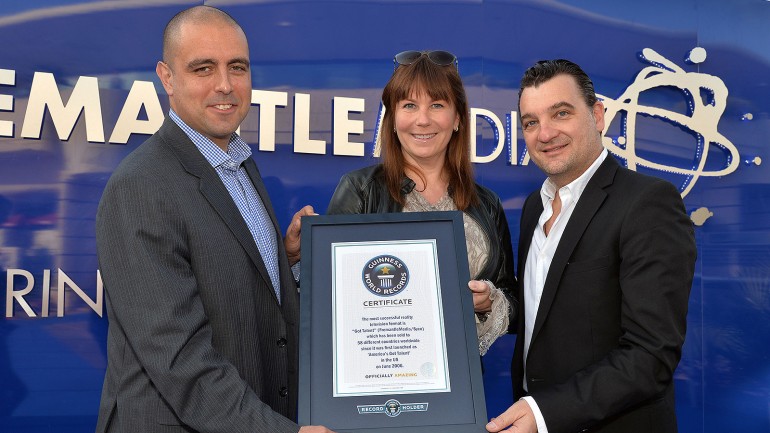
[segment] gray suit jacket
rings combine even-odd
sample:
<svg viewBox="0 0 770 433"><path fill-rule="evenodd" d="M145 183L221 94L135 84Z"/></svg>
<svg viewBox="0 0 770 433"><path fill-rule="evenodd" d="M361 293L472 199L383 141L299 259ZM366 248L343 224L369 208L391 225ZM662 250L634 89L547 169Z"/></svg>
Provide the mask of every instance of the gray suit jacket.
<svg viewBox="0 0 770 433"><path fill-rule="evenodd" d="M96 432L163 432L192 431L219 432L296 432L300 428L288 418L295 418L297 393L298 294L281 241L279 247L282 298L279 304L258 249L233 200L213 168L176 124L167 119L159 131L122 161L107 184L97 213L96 230L100 270L105 286L109 323L108 360ZM277 237L281 238L269 198L253 159L243 163L274 223Z"/></svg>

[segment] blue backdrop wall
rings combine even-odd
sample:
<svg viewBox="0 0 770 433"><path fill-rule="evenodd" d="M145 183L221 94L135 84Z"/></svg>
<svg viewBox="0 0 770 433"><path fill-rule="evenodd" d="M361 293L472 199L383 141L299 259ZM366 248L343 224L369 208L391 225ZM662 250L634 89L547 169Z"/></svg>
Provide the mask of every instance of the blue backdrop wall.
<svg viewBox="0 0 770 433"><path fill-rule="evenodd" d="M103 188L114 167L156 129L169 106L153 68L161 53L161 29L172 15L187 6L204 3L227 10L243 25L251 46L254 95L252 111L240 131L251 145L284 228L295 210L308 203L322 213L341 174L376 162L372 143L377 122L380 91L393 70L392 54L409 49L445 49L457 54L476 122L474 158L477 180L496 191L503 201L516 244L522 199L543 182L543 175L528 159L516 120L518 81L525 68L541 58L567 57L584 66L609 110L605 146L631 168L668 179L680 188L697 229L698 260L691 298L684 355L675 376L681 432L770 431L770 180L768 142L770 135L770 2L759 0L612 0L280 1L243 0L181 1L25 0L0 3L0 267L5 277L0 280L0 429L4 432L82 432L94 429L105 363L106 317L95 252L94 215ZM498 341L484 360L488 413L493 416L511 404L509 364L515 336L507 336Z"/></svg>

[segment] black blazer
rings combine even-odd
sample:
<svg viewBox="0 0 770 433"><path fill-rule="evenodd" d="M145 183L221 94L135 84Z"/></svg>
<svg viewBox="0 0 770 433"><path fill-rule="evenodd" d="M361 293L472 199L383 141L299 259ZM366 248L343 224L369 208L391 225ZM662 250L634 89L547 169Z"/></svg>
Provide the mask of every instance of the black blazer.
<svg viewBox="0 0 770 433"><path fill-rule="evenodd" d="M542 412L550 433L585 431L608 432L676 432L676 423L672 377L679 360L685 335L687 307L696 257L693 228L677 190L668 182L621 168L609 154L583 192L560 240L546 279L526 363L527 387ZM528 251L543 205L537 190L525 202L521 218L518 275L522 287ZM517 339L512 365L512 377L515 397L523 396L523 337ZM524 319L518 323L520 337L524 334ZM523 318L524 301L519 303L519 317ZM523 301L523 286L517 293Z"/></svg>
<svg viewBox="0 0 770 433"><path fill-rule="evenodd" d="M278 239L282 300L279 304L257 246L223 182L195 146L174 122L167 119L158 132L123 160L109 180L99 206L96 223L97 246L101 275L104 280L109 321L108 360L96 432L225 432L250 431L295 432L300 428L288 418L295 418L297 393L298 296L271 204L253 159L246 160L245 167L273 222Z"/></svg>

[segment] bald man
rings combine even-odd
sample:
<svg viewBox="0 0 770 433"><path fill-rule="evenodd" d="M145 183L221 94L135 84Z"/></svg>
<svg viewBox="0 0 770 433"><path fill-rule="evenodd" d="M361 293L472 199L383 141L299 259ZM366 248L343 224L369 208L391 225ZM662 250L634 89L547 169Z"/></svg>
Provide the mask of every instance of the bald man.
<svg viewBox="0 0 770 433"><path fill-rule="evenodd" d="M109 322L108 359L96 432L329 432L324 427L300 427L295 423L297 395L298 295L291 265L298 260L298 224L292 224L283 240L271 204L248 145L235 132L249 111L251 96L251 76L247 38L241 28L228 14L209 6L197 6L178 13L164 30L163 57L155 69L169 97L171 110L161 129L122 161L108 183L99 206L96 223L98 257L106 293ZM294 217L313 212L308 206Z"/></svg>

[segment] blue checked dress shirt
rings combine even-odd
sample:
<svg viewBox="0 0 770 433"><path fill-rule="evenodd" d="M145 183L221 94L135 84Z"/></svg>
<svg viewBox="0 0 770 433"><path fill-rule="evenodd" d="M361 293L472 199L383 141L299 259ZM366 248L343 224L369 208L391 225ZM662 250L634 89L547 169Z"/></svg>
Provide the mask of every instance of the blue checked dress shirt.
<svg viewBox="0 0 770 433"><path fill-rule="evenodd" d="M277 240L276 232L264 205L242 164L252 153L250 148L237 134L233 133L228 144L228 151L225 152L210 140L184 123L173 110L169 110L169 116L186 134L216 171L234 201L250 231L261 255L270 277L277 298L280 304L280 285Z"/></svg>

